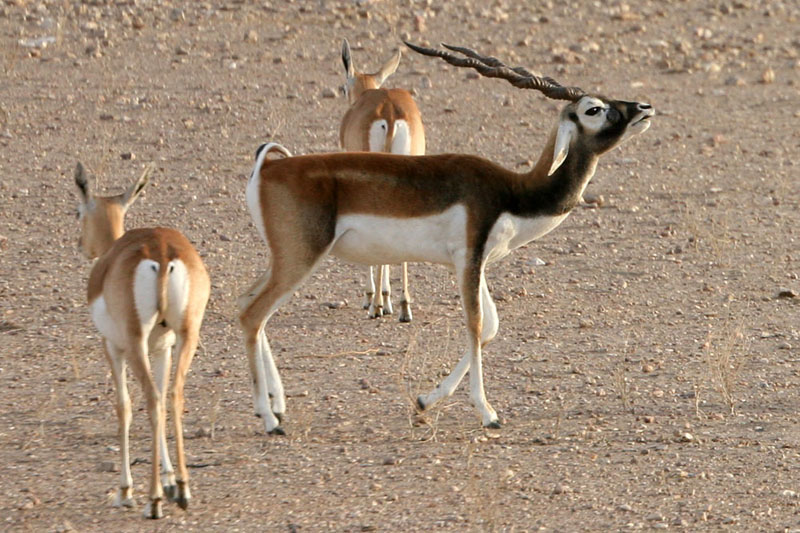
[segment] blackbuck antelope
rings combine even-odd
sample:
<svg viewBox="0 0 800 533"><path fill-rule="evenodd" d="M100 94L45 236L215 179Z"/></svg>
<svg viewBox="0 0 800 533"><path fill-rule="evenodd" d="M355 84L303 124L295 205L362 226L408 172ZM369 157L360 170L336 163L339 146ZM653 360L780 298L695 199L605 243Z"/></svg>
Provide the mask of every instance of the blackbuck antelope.
<svg viewBox="0 0 800 533"><path fill-rule="evenodd" d="M343 150L353 152L367 151L374 152L385 152L403 155L425 155L425 134L419 110L410 93L401 89L385 89L381 87L386 78L396 71L402 55L398 50L374 75L356 72L351 56L349 43L345 38L342 48L342 58L346 73L346 91L350 105L340 125L340 144ZM393 313L389 265L378 266L378 291L375 283L373 266L369 266L368 283L365 293L366 299L364 306L370 319ZM402 262L403 296L399 318L400 322L410 322L412 318L409 293L407 264Z"/></svg>
<svg viewBox="0 0 800 533"><path fill-rule="evenodd" d="M134 507L129 449L129 429L131 421L131 405L126 382L126 364L142 385L152 430L151 478L145 516L149 518L161 518L164 495L186 510L190 499L189 479L184 450L182 427L185 379L199 341L199 331L210 292L209 278L200 256L185 236L175 230L161 227L124 230L124 215L149 180L150 166L124 194L108 197L99 197L92 194L87 176L82 165L78 163L74 178L80 195L79 216L81 227L80 247L89 259L99 258L92 268L88 284L88 300L92 318L104 341L105 354L110 366L115 385L121 460L120 486L114 501L115 506ZM169 457L165 429L167 389L170 375L172 348L177 343L178 360L172 393L172 401L178 469L177 479ZM148 354L153 355L153 372Z"/></svg>
<svg viewBox="0 0 800 533"><path fill-rule="evenodd" d="M470 49L451 47L468 57L408 45L419 53L441 57L452 64L474 68L483 76L504 78L517 87L537 89L548 97L567 101L536 165L529 173L517 174L477 156L451 154L413 157L374 153L342 153L289 157L285 149L273 143L260 146L246 192L252 218L271 251L271 268L239 300L240 316L252 373L256 413L264 419L267 432L283 433L279 423L285 408L284 394L264 330L269 317L320 264L327 253L362 264L424 261L448 265L456 275L467 325L467 351L452 371L431 393L417 397L418 408L424 410L452 393L466 373L470 372L470 395L484 426L499 427L498 415L486 400L482 375L482 349L498 332L498 316L484 277L485 267L557 227L577 204L595 171L599 156L649 127L654 111L650 104L614 100L573 87L563 87L554 80L536 76L522 68L508 68L495 58L481 56ZM287 157L267 160L273 152Z"/></svg>

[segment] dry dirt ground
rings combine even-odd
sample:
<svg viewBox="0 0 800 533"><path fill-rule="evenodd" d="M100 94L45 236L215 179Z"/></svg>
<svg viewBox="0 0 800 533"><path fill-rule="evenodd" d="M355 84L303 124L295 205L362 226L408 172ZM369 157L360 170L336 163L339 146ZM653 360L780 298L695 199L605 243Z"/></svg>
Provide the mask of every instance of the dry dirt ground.
<svg viewBox="0 0 800 533"><path fill-rule="evenodd" d="M143 0L82 2L6 0L0 6L0 529L8 531L436 531L800 530L800 339L799 154L800 142L800 7L795 1L723 0L708 2L451 2L367 0L158 2ZM650 130L603 158L582 206L557 230L493 266L487 274L501 317L500 334L484 353L487 394L504 422L502 430L482 430L462 386L449 401L418 418L411 399L428 390L455 364L464 345L461 312L452 277L443 267L412 265L415 322L368 320L360 306L363 269L330 259L273 319L267 329L290 396L286 437L268 437L253 414L247 367L233 300L267 264L266 252L245 212L244 189L256 146L269 139L298 153L336 151L338 121L345 111L339 50L342 37L350 39L356 63L375 69L404 39L464 44L595 92L653 103L658 113ZM187 387L186 433L194 499L188 513L168 504L161 522L140 519L147 480L150 435L138 385L131 385L135 406L131 445L138 510L113 509L118 453L110 376L83 298L89 264L77 252L73 169L79 159L97 175L100 189L118 192L151 161L158 166L150 186L128 215L128 227L161 224L181 228L202 252L213 279L212 297ZM497 80L485 79L408 52L390 84L414 90L425 119L429 151L479 154L520 171L534 162L561 105Z"/></svg>

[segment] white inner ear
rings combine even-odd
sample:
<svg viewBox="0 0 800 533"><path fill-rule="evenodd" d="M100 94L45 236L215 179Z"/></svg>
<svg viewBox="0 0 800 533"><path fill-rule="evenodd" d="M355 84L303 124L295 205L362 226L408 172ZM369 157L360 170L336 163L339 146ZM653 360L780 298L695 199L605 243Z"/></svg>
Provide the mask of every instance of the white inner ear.
<svg viewBox="0 0 800 533"><path fill-rule="evenodd" d="M567 157L571 141L576 132L576 125L570 121L565 119L559 124L554 145L553 161L548 173L548 176L553 174L563 163Z"/></svg>

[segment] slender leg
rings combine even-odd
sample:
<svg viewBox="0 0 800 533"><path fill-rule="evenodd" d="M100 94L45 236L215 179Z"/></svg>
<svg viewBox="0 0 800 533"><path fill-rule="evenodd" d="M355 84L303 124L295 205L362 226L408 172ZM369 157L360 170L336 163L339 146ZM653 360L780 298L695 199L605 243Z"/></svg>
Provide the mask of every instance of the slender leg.
<svg viewBox="0 0 800 533"><path fill-rule="evenodd" d="M401 312L399 318L399 322L412 322L412 314L410 306L411 302L411 299L408 287L408 272L407 263L403 262L402 265L403 289L403 298L401 302Z"/></svg>
<svg viewBox="0 0 800 533"><path fill-rule="evenodd" d="M378 281L377 285L378 289L374 294L369 308L368 317L372 319L381 317L384 313L384 297L382 288L384 285L385 273L383 265L377 266L378 277Z"/></svg>
<svg viewBox="0 0 800 533"><path fill-rule="evenodd" d="M477 336L471 331L478 322L466 309L467 297L464 298L468 327L468 349L448 376L432 391L426 395L422 395L417 398L418 407L423 410L429 407L445 397L452 395L467 371L477 367L480 372L470 372L471 397L482 418L483 425L490 427L499 427L496 414L485 398L480 368L481 347L489 343L495 336L498 330L499 324L496 307L489 293L483 274L481 274L479 283L480 289L480 307L477 311L483 311L483 323ZM480 336L480 344L472 341ZM468 326L473 323L473 328Z"/></svg>
<svg viewBox="0 0 800 533"><path fill-rule="evenodd" d="M113 503L114 507L133 507L135 504L132 493L132 479L130 467L129 442L129 431L131 420L131 403L127 388L126 365L123 351L118 349L106 340L104 344L106 357L110 365L115 386L116 400L116 409L118 421L118 433L120 444L121 461L120 476L120 486Z"/></svg>
<svg viewBox="0 0 800 533"><path fill-rule="evenodd" d="M266 372L266 383L268 394L271 399L272 404L271 408L279 422L282 422L285 413L286 403L285 394L281 379L271 351L271 349L263 327L262 327L259 334L258 354L262 361L262 365Z"/></svg>
<svg viewBox="0 0 800 533"><path fill-rule="evenodd" d="M393 314L393 309L391 301L391 292L390 269L390 265L382 265L383 272L382 275L381 291L383 298L383 315L388 315Z"/></svg>
<svg viewBox="0 0 800 533"><path fill-rule="evenodd" d="M373 266L369 266L367 285L367 288L365 292L365 301L363 307L365 309L369 309L372 304L376 289L374 279L374 271Z"/></svg>
<svg viewBox="0 0 800 533"><path fill-rule="evenodd" d="M260 288L255 295L247 294L238 300L247 304L240 311L239 319L244 335L251 371L257 371L258 375L252 375L254 391L256 414L263 418L266 432L270 434L285 434L276 413L283 415L282 411L273 410L269 396L269 389L267 375L270 375L269 383L273 386L278 396L276 408L285 408L285 402L281 380L270 349L264 329L269 318L291 296L293 292L315 269L330 247L315 254L310 250L302 257L306 260L285 266L277 262L266 276L267 280L264 284L253 284Z"/></svg>
<svg viewBox="0 0 800 533"><path fill-rule="evenodd" d="M154 380L162 401L162 417L166 421L166 401L171 367L173 335L171 332L160 336L152 341L150 349L153 359L153 372ZM166 430L161 435L160 451L161 457L161 465L162 487L167 498L171 500L175 498L176 487L174 470L170 459L167 441Z"/></svg>
<svg viewBox="0 0 800 533"><path fill-rule="evenodd" d="M187 509L191 498L189 486L189 475L185 457L182 417L185 403L184 388L186 377L198 344L198 337L199 323L185 331L179 336L177 348L178 361L173 390L173 414L175 430L176 454L178 465L178 473L176 493L172 499L183 509Z"/></svg>
<svg viewBox="0 0 800 533"><path fill-rule="evenodd" d="M269 391L267 383L266 370L264 364L264 359L256 346L256 351L254 356L248 358L252 387L255 415L261 418L263 413L270 411L270 406L267 401ZM256 280L247 291L238 298L238 304L240 313L244 312L256 297L263 291L270 279L271 275L271 269Z"/></svg>
<svg viewBox="0 0 800 533"><path fill-rule="evenodd" d="M162 509L163 491L160 481L160 451L161 441L164 430L164 423L162 401L159 391L152 376L148 356L148 348L146 339L134 339L129 344L128 362L134 374L140 382L147 404L147 408L150 419L152 432L152 444L151 477L149 492L149 501L144 513L147 518L157 519L163 516Z"/></svg>

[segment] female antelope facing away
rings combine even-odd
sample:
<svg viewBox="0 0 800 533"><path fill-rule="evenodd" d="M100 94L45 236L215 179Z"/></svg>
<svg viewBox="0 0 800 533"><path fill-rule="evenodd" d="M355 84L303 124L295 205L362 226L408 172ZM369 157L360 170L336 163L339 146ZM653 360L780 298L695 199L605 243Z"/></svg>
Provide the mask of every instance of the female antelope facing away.
<svg viewBox="0 0 800 533"><path fill-rule="evenodd" d="M132 371L141 384L146 401L152 430L151 482L145 516L156 519L162 517L161 502L164 494L186 510L190 495L182 432L183 394L185 379L199 340L199 331L210 291L210 281L200 256L185 236L176 230L158 227L124 231L124 214L147 183L151 167L122 195L98 198L92 194L83 166L79 162L74 177L80 195L79 214L81 225L80 247L89 259L98 258L91 271L88 286L88 300L93 320L103 339L106 357L110 364L116 390L116 405L122 465L119 490L114 501L115 506L133 507L128 434L131 420L131 406L126 383L126 365L130 365ZM177 479L169 458L165 431L166 399L172 348L177 344L178 361L172 393L176 451L178 464ZM153 373L148 355L153 357Z"/></svg>
<svg viewBox="0 0 800 533"><path fill-rule="evenodd" d="M426 261L448 265L456 275L467 325L467 350L452 372L431 393L417 397L418 409L425 409L452 393L466 373L470 372L470 395L484 426L499 427L498 415L485 398L482 374L482 348L494 338L498 328L498 316L484 277L485 267L557 227L578 203L594 172L600 155L648 128L654 111L650 104L614 100L557 84L553 79L537 77L523 68L508 68L496 59L458 48L468 58L409 45L422 54L439 56L455 65L472 67L484 76L505 78L517 87L537 89L549 97L571 101L562 110L536 166L528 173L517 174L476 156L451 154L413 157L376 153L341 153L290 157L286 149L271 143L260 148L247 188L247 200L254 222L271 250L271 269L239 299L240 316L252 373L256 413L264 419L267 432L282 433L278 422L286 407L283 390L264 330L267 320L329 253L356 262L371 264L405 261ZM283 158L266 160L271 152L283 154Z"/></svg>
<svg viewBox="0 0 800 533"><path fill-rule="evenodd" d="M401 56L400 50L374 74L365 74L355 71L348 42L345 38L342 49L342 58L346 73L346 90L350 106L343 118L340 128L340 145L345 151L358 152L362 151L383 152L405 155L425 155L425 136L419 110L409 92L401 89L384 89L380 86L398 67ZM389 265L378 266L378 291L375 284L373 266L369 266L369 275L364 307L369 310L369 318L377 318L386 314L392 314L391 291ZM399 321L409 323L412 319L408 286L407 263L403 262L403 297Z"/></svg>

